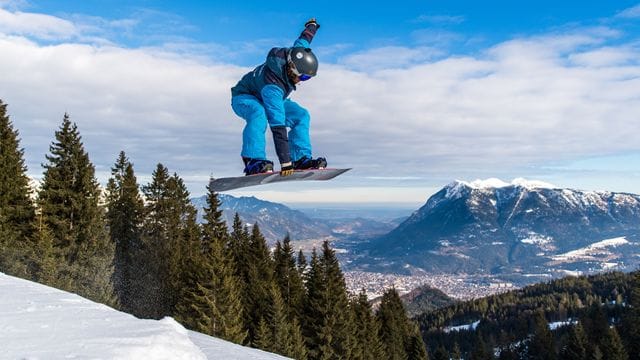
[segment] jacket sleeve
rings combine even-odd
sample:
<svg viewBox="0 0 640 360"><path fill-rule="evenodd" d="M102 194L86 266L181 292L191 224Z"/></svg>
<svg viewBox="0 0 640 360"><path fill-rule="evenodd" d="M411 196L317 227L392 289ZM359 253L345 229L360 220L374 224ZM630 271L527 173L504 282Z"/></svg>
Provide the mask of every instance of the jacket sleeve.
<svg viewBox="0 0 640 360"><path fill-rule="evenodd" d="M307 25L300 35L298 39L296 39L293 45L293 47L300 47L309 48L312 41L316 33L317 29L317 25L313 23Z"/></svg>

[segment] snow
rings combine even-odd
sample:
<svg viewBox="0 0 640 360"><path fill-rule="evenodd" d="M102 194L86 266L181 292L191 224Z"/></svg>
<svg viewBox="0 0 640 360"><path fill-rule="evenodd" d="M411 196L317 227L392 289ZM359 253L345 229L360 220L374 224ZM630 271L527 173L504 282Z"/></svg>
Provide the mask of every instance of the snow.
<svg viewBox="0 0 640 360"><path fill-rule="evenodd" d="M494 189L506 187L511 186L516 186L523 187L528 189L532 189L543 188L551 189L558 188L554 185L542 181L536 180L529 180L522 178L517 178L513 179L510 183L505 182L497 178L490 178L488 179L478 179L471 182L457 180L452 184L460 184L475 189Z"/></svg>
<svg viewBox="0 0 640 360"><path fill-rule="evenodd" d="M556 330L561 327L572 325L576 325L578 322L579 321L575 320L570 319L566 321L562 321L552 322L548 324L549 329L553 331L554 330Z"/></svg>
<svg viewBox="0 0 640 360"><path fill-rule="evenodd" d="M495 178L490 178L484 180L478 179L470 183L470 187L477 189L498 188L509 186L510 184L502 181L502 180Z"/></svg>
<svg viewBox="0 0 640 360"><path fill-rule="evenodd" d="M540 234L533 232L528 232L528 237L520 240L520 242L524 243L525 244L536 245L540 246L549 244L553 242L553 238L551 237Z"/></svg>
<svg viewBox="0 0 640 360"><path fill-rule="evenodd" d="M523 187L529 189L534 189L538 188L547 189L554 189L558 187L554 185L549 183L537 180L529 180L522 178L517 178L513 180L511 184L517 186Z"/></svg>
<svg viewBox="0 0 640 360"><path fill-rule="evenodd" d="M70 358L93 359L274 359L285 359L284 357L254 349L244 347L196 332L189 331L170 317L159 320L138 319L131 315L117 311L105 305L92 302L79 296L39 284L0 273L0 343L2 347L0 359L55 359Z"/></svg>
<svg viewBox="0 0 640 360"><path fill-rule="evenodd" d="M444 330L445 334L453 331L460 331L467 330L465 331L472 330L476 330L476 329L480 322L480 320L477 321L470 324L468 324L463 325L446 327Z"/></svg>
<svg viewBox="0 0 640 360"><path fill-rule="evenodd" d="M618 237L616 238L608 239L597 242L585 247L567 252L566 253L553 256L552 259L558 261L564 261L572 259L583 258L589 258L596 253L601 252L608 247L614 247L631 243L624 237Z"/></svg>

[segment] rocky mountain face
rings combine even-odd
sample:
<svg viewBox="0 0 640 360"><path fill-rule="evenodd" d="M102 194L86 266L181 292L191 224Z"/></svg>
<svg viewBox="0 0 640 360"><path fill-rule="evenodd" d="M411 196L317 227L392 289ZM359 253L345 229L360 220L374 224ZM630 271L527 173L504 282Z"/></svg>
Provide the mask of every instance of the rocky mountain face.
<svg viewBox="0 0 640 360"><path fill-rule="evenodd" d="M504 273L558 273L591 272L610 269L634 269L640 262L640 196L633 194L562 189L544 184L519 180L509 184L494 180L470 183L455 180L435 194L419 209L393 231L372 241L363 248L380 267L392 270L424 270L429 272Z"/></svg>

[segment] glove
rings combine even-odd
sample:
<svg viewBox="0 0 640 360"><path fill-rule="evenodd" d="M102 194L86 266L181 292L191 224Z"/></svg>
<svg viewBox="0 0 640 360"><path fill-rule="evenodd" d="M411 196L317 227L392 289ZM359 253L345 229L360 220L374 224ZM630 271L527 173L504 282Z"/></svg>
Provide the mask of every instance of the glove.
<svg viewBox="0 0 640 360"><path fill-rule="evenodd" d="M316 30L320 28L320 24L318 24L315 18L312 18L306 22L305 25L305 29L308 25L313 24L316 26Z"/></svg>
<svg viewBox="0 0 640 360"><path fill-rule="evenodd" d="M294 173L294 169L293 164L292 162L288 162L290 163L281 164L281 168L280 175L283 176L289 176L293 174Z"/></svg>

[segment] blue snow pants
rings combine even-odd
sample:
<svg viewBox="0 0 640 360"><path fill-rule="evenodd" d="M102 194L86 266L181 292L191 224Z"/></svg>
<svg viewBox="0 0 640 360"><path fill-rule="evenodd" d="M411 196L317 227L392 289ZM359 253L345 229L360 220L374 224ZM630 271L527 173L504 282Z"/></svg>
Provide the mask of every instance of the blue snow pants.
<svg viewBox="0 0 640 360"><path fill-rule="evenodd" d="M234 112L247 122L243 131L243 142L241 154L243 157L266 160L266 149L265 133L269 122L263 105L259 99L252 95L243 94L232 97L231 105ZM305 156L311 158L312 152L309 131L310 117L308 111L292 100L284 99L285 119L285 124L288 129L288 137L291 156L292 161L296 161Z"/></svg>

